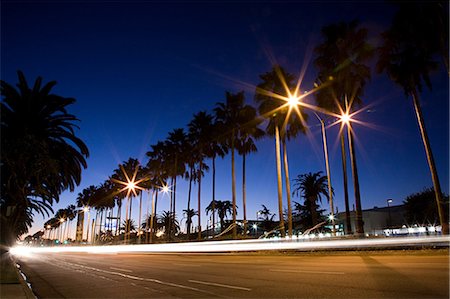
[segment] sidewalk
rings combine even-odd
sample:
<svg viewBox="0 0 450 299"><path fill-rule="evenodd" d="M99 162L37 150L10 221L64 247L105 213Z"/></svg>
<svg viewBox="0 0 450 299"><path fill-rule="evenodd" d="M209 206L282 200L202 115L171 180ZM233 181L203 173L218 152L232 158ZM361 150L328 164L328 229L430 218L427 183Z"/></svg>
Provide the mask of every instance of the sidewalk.
<svg viewBox="0 0 450 299"><path fill-rule="evenodd" d="M0 279L0 298L25 298L27 299L36 298L29 287L20 274L14 262L11 258L8 253L4 253L1 258Z"/></svg>

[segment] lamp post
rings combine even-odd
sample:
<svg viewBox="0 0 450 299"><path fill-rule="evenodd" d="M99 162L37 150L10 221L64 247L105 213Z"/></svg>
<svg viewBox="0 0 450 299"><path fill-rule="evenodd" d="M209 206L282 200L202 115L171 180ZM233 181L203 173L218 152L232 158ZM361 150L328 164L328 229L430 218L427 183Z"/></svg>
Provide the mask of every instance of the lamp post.
<svg viewBox="0 0 450 299"><path fill-rule="evenodd" d="M142 178L136 181L137 172L139 169L139 164L135 169L132 177L130 178L124 169L122 165L119 165L126 179L126 182L115 179L111 179L115 182L120 184L124 186L124 187L118 191L121 192L127 190L126 198L127 196L126 218L125 223L128 225L125 229L125 233L124 237L125 245L128 241L127 236L130 237L131 220L130 222L131 216L131 193L133 193L135 197L137 194L136 189L143 191L145 188L138 186L139 183L147 180L149 178ZM127 211L129 207L130 211Z"/></svg>
<svg viewBox="0 0 450 299"><path fill-rule="evenodd" d="M63 219L65 218L60 218L59 221L60 221L59 234L59 239L60 243L63 236L63 230L61 226L62 226L65 220Z"/></svg>
<svg viewBox="0 0 450 299"><path fill-rule="evenodd" d="M349 144L350 158L352 173L354 189L355 201L356 214L355 221L356 233L358 237L362 237L364 234L364 226L362 216L362 212L360 195L360 191L358 173L355 153L353 133L351 125L351 114L349 114L349 109L347 106L347 100L346 102L346 111L342 113L340 117L342 123L347 125L348 141Z"/></svg>
<svg viewBox="0 0 450 299"><path fill-rule="evenodd" d="M86 241L89 242L89 232L90 222L89 224L90 220L90 211L88 206L85 206L83 209L84 213L88 213L87 223L86 227L87 225L87 230Z"/></svg>
<svg viewBox="0 0 450 299"><path fill-rule="evenodd" d="M334 208L333 201L333 195L331 181L331 177L329 164L329 160L326 135L325 126L323 119L319 117L316 113L314 113L320 122L321 124L322 137L324 152L326 166L328 185L329 200L330 208L331 213L329 219L331 220L332 224L332 235L334 236L336 235L335 226Z"/></svg>
<svg viewBox="0 0 450 299"><path fill-rule="evenodd" d="M387 200L388 212L388 228L390 229L392 225L391 218L391 216L390 203L394 202L393 201L393 199L387 199L386 202Z"/></svg>

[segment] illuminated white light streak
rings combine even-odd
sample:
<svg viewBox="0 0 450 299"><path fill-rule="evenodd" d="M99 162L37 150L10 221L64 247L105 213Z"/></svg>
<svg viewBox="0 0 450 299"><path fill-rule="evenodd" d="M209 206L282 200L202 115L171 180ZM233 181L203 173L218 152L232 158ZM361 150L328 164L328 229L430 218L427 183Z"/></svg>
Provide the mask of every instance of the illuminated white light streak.
<svg viewBox="0 0 450 299"><path fill-rule="evenodd" d="M208 285L220 287L227 288L236 289L240 290L251 291L251 289L249 288L235 286L223 284L215 283L211 282L207 282L194 280L188 280L189 282L194 283Z"/></svg>
<svg viewBox="0 0 450 299"><path fill-rule="evenodd" d="M279 250L311 250L347 248L398 246L423 245L437 243L446 243L447 247L450 243L450 236L429 236L427 237L407 237L364 239L327 240L307 237L295 240L291 239L260 239L236 241L215 241L183 243L157 244L125 245L97 246L71 246L49 247L35 247L19 246L11 248L10 252L14 255L29 255L33 253L81 253L104 254L131 253L197 253L220 252L256 251Z"/></svg>

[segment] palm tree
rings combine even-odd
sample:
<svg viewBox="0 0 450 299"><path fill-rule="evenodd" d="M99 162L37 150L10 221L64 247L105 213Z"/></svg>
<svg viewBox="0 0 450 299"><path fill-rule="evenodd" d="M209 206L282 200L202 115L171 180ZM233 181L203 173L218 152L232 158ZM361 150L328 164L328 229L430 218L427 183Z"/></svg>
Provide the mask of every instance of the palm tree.
<svg viewBox="0 0 450 299"><path fill-rule="evenodd" d="M206 156L212 159L212 231L214 237L215 229L215 197L216 175L216 163L215 165L216 157L218 156L223 158L228 152L228 149L226 145L226 140L223 140L221 133L223 130L221 123L216 121L218 117L214 116L214 121L210 129L212 138L209 141L209 146L205 149Z"/></svg>
<svg viewBox="0 0 450 299"><path fill-rule="evenodd" d="M169 211L163 211L163 213L158 217L157 228L157 229L164 230L164 231L166 235L166 240L170 240L171 238L170 234L175 233L175 234L179 232L180 228L175 214Z"/></svg>
<svg viewBox="0 0 450 299"><path fill-rule="evenodd" d="M158 198L158 195L161 189L165 186L167 186L167 182L169 175L167 168L169 164L166 160L167 159L166 148L166 143L160 141L151 146L151 150L145 154L149 157L149 160L146 167L151 174L151 184L155 193L154 210L154 216L156 215ZM154 241L153 240L154 231L157 226L153 226L155 222L150 222L150 242ZM156 219L156 217L153 218Z"/></svg>
<svg viewBox="0 0 450 299"><path fill-rule="evenodd" d="M265 231L269 231L273 230L274 226L274 222L273 219L275 215L274 213L271 213L269 209L263 204L262 205L262 209L257 212L258 218L257 220L262 219L262 229Z"/></svg>
<svg viewBox="0 0 450 299"><path fill-rule="evenodd" d="M26 228L33 213L48 214L54 201L58 202L60 193L68 188L71 192L80 183L82 168L87 168L86 159L89 154L87 147L75 134L74 129L78 120L75 116L67 112L67 107L75 102L75 99L63 97L50 93L56 82L52 81L42 86L42 78L38 77L33 87L29 87L27 82L22 72L18 71L19 82L16 88L2 80L0 82L0 92L2 96L1 111L2 150L0 154L2 163L0 167L1 198L0 217L2 229L1 242L12 243L17 236L13 235L18 227Z"/></svg>
<svg viewBox="0 0 450 299"><path fill-rule="evenodd" d="M171 197L170 212L176 215L176 199L177 177L179 176L183 177L186 175L186 171L184 158L187 157L183 154L183 150L186 146L187 140L187 135L182 127L171 131L168 136L165 142L166 155L165 159L167 164L169 167L167 171L172 180L173 189L171 193ZM169 226L169 231L168 236L171 237L172 233L170 233L171 229ZM169 225L172 223L169 221Z"/></svg>
<svg viewBox="0 0 450 299"><path fill-rule="evenodd" d="M217 200L214 202L212 201L206 208L206 213L214 211L213 210L213 206L215 207L215 211L217 211L220 222L220 227L222 232L224 229L224 218L229 214L233 212L234 207L232 203L228 200L223 201Z"/></svg>
<svg viewBox="0 0 450 299"><path fill-rule="evenodd" d="M226 98L225 103L217 103L214 110L215 112L216 120L224 130L222 136L225 143L231 152L232 189L233 225L233 238L236 238L237 234L236 219L237 212L236 207L236 186L235 163L235 150L239 139L239 129L243 122L243 115L242 111L249 109L250 106L244 104L244 92L242 91L235 94L226 91Z"/></svg>
<svg viewBox="0 0 450 299"><path fill-rule="evenodd" d="M135 223L133 219L127 219L123 221L120 230L122 231L126 234L127 233L135 232L136 231L136 227Z"/></svg>
<svg viewBox="0 0 450 299"><path fill-rule="evenodd" d="M348 23L343 22L327 26L322 29L322 34L325 40L322 44L318 45L315 49L317 56L314 62L319 72L316 82L324 85L315 93L318 106L340 115L344 113L351 113L354 108L362 103L363 90L367 80L370 79L370 68L364 64L372 57L373 51L371 45L367 43L367 30L363 28L358 28L358 21L352 21ZM353 143L353 132L348 122L347 127L355 197L356 219L356 232L360 235L364 234L359 184L356 160ZM343 122L340 133L344 186L344 191L346 211L347 233L351 233L348 196L345 146L344 139Z"/></svg>
<svg viewBox="0 0 450 299"><path fill-rule="evenodd" d="M189 133L190 145L193 151L191 153L194 157L194 163L196 163L198 168L195 172L195 177L198 183L198 211L201 211L201 180L204 174L204 171L208 171L208 167L203 161L206 156L207 149L208 149L210 140L214 137L210 134L212 134L213 124L213 116L208 114L204 110L196 114L188 125ZM201 239L201 213L198 213L198 239ZM190 209L188 201L188 210Z"/></svg>
<svg viewBox="0 0 450 299"><path fill-rule="evenodd" d="M77 229L76 240L81 242L83 238L85 209L89 214L89 208L91 205L91 201L96 188L94 185L92 185L82 190L82 192L78 193L76 200L77 207L79 208L78 212ZM89 232L89 215L88 213L87 226Z"/></svg>
<svg viewBox="0 0 450 299"><path fill-rule="evenodd" d="M184 209L183 212L186 218L186 222L187 236L188 240L190 240L190 234L192 226L192 218L199 213L193 209Z"/></svg>
<svg viewBox="0 0 450 299"><path fill-rule="evenodd" d="M245 236L247 233L247 227L248 225L246 215L247 215L246 210L246 156L250 153L258 151L254 140L261 138L264 134L264 131L258 127L260 123L260 119L257 118L257 114L256 109L250 106L246 105L241 111L242 118L241 119L241 125L239 129L238 135L238 142L236 146L238 154L242 155L242 190L243 212L243 220L244 226L243 230Z"/></svg>
<svg viewBox="0 0 450 299"><path fill-rule="evenodd" d="M448 31L448 4L433 2L427 3L412 3L400 5L400 9L394 17L391 28L383 33L384 44L378 49L379 57L377 65L378 72L385 71L392 81L403 87L405 94L412 97L414 107L432 178L439 217L443 234L449 234L448 225L449 221L444 212L442 193L434 159L421 108L419 94L422 90L422 82L425 82L426 86L431 89L430 72L438 68L438 64L432 55L445 53L446 65L448 71L448 46L449 42ZM447 22L441 23L446 18Z"/></svg>
<svg viewBox="0 0 450 299"><path fill-rule="evenodd" d="M127 188L127 183L132 182L140 182L145 180L141 171L140 164L138 160L133 158L129 158L128 160L119 165L118 169L115 169L111 179L112 184L111 189L115 191L113 195L122 199L127 197L126 216L125 220L131 219L132 207L132 200L134 195L139 195L142 189L135 184L134 189ZM130 230L126 230L125 234L129 234Z"/></svg>
<svg viewBox="0 0 450 299"><path fill-rule="evenodd" d="M305 198L305 202L310 208L311 219L313 228L318 222L318 218L317 209L318 207L317 202L322 200L322 196L325 196L328 200L329 198L327 180L327 176L322 176L322 172L320 171L318 172L299 175L293 180L295 181L293 194L301 196Z"/></svg>
<svg viewBox="0 0 450 299"><path fill-rule="evenodd" d="M300 107L294 107L295 113L293 113L291 105L287 105L287 99L298 94L298 88L294 82L294 76L286 72L282 67L275 65L270 72L260 75L261 83L256 87L255 100L259 105L258 109L261 116L269 120L268 125L265 132L271 136L275 136L277 173L279 213L281 234L285 236L285 228L283 216L282 199L282 190L280 146L280 138L283 148L283 157L285 172L285 179L287 194L288 216L288 231L290 238L292 235L292 214L288 160L286 145L286 141L298 135L298 133L306 133L305 124L307 116Z"/></svg>

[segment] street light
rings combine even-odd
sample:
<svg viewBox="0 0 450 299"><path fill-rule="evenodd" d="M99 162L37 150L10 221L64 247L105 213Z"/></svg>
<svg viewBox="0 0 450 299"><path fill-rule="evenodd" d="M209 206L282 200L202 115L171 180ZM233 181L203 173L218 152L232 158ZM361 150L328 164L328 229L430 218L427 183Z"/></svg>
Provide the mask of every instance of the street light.
<svg viewBox="0 0 450 299"><path fill-rule="evenodd" d="M61 241L63 233L62 226L62 225L64 222L65 221L64 218L60 218L59 221L60 222L59 229L59 240Z"/></svg>
<svg viewBox="0 0 450 299"><path fill-rule="evenodd" d="M321 123L321 127L323 144L324 153L326 166L328 185L329 200L331 213L329 219L331 220L332 224L332 233L334 237L336 235L335 226L334 210L332 189L331 180L331 176L329 164L329 159L328 155L327 142L326 136L325 125L323 119L321 118L314 111L314 113L320 122Z"/></svg>
<svg viewBox="0 0 450 299"><path fill-rule="evenodd" d="M123 185L124 187L118 191L121 192L126 190L127 191L126 198L127 196L126 216L126 220L127 227L125 233L124 240L126 244L127 242L127 230L128 232L128 237L130 234L130 224L131 224L128 218L131 218L131 209L130 196L132 192L137 197L137 193L136 189L143 191L145 189L141 187L138 184L148 179L149 178L144 178L137 180L136 181L137 172L139 168L139 164L135 169L133 175L130 180L130 178L124 169L122 165L120 165L121 170L124 175L125 175L126 181L122 181L115 179L111 179L115 182ZM129 213L128 206L130 210L130 212Z"/></svg>
<svg viewBox="0 0 450 299"><path fill-rule="evenodd" d="M387 199L386 202L387 200L388 212L388 218L389 216L388 220L389 220L388 224L388 228L391 228L392 225L391 218L390 203L394 202L393 201L393 199Z"/></svg>
<svg viewBox="0 0 450 299"><path fill-rule="evenodd" d="M356 234L360 237L364 235L364 230L361 205L360 192L358 173L355 151L353 137L353 133L351 125L352 121L352 114L349 113L350 109L348 106L346 99L345 104L345 111L342 111L340 117L342 124L347 126L348 139L350 155L350 159L352 172L353 183L354 187L355 201L356 217L355 221L356 227Z"/></svg>
<svg viewBox="0 0 450 299"><path fill-rule="evenodd" d="M87 229L86 240L88 243L89 239L89 233L90 223L89 225L90 219L90 210L88 206L84 206L83 209L84 213L88 213L87 223L86 227L87 225Z"/></svg>

